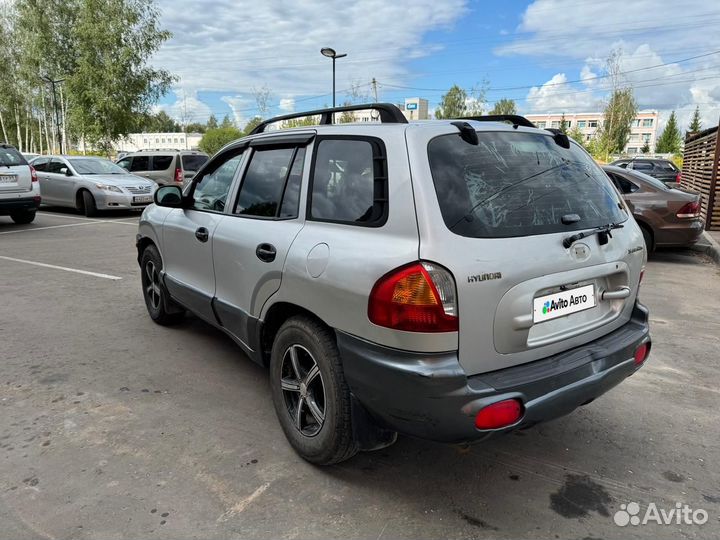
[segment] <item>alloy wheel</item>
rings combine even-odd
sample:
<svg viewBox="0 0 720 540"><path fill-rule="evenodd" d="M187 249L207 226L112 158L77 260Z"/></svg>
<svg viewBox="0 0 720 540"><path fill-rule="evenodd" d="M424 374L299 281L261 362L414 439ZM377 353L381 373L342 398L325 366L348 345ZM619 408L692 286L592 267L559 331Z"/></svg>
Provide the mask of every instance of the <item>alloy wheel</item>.
<svg viewBox="0 0 720 540"><path fill-rule="evenodd" d="M311 353L303 346L294 343L284 352L281 368L281 387L287 411L296 429L306 436L311 437L317 435L323 426L325 419L326 407L325 390L321 374L318 365Z"/></svg>
<svg viewBox="0 0 720 540"><path fill-rule="evenodd" d="M145 267L146 278L145 291L148 298L153 309L157 310L160 306L161 298L161 291L158 271L153 261L148 261Z"/></svg>

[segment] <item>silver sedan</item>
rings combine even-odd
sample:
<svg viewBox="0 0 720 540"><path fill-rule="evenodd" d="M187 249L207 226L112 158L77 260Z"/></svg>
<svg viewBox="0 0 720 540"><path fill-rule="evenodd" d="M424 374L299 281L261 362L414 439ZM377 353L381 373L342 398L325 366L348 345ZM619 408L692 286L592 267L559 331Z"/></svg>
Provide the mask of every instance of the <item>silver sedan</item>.
<svg viewBox="0 0 720 540"><path fill-rule="evenodd" d="M155 182L133 175L108 160L96 157L72 156L41 156L32 160L31 164L37 172L43 204L76 208L88 216L93 216L100 210L142 209L153 201L153 195L158 186Z"/></svg>

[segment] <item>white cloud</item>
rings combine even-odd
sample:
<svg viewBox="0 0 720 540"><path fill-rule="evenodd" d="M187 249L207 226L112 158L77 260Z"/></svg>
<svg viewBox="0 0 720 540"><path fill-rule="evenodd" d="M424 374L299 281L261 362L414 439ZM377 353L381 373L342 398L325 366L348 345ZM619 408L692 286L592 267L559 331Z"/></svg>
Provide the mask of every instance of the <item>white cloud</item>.
<svg viewBox="0 0 720 540"><path fill-rule="evenodd" d="M292 98L281 98L279 104L279 110L286 112L294 112L295 108L295 100Z"/></svg>
<svg viewBox="0 0 720 540"><path fill-rule="evenodd" d="M254 99L245 97L241 95L236 95L232 96L222 96L220 99L229 106L232 112L232 119L238 128L242 129L253 114L249 112L254 108Z"/></svg>
<svg viewBox="0 0 720 540"><path fill-rule="evenodd" d="M274 94L274 113L278 106L278 96L319 95L328 93L331 86L331 62L319 53L321 47L332 46L339 52L347 52L349 57L337 60L337 83L339 91L349 87L351 80L370 81L372 77L389 82L402 81L408 57L420 56L434 49L422 40L428 31L449 27L466 12L468 0L416 0L411 4L381 0L330 0L323 2L312 0L266 0L259 2L220 0L199 3L194 0L160 0L163 27L171 31L173 36L154 57L154 65L168 69L180 77L179 85L190 92L215 91L229 95L250 94L251 88L266 84Z"/></svg>
<svg viewBox="0 0 720 540"><path fill-rule="evenodd" d="M173 91L176 100L170 104L158 105L154 107L155 112L163 110L180 123L190 123L198 121L204 121L211 115L211 110L209 106L198 98L196 93L187 93L183 88L178 88Z"/></svg>
<svg viewBox="0 0 720 540"><path fill-rule="evenodd" d="M548 85L559 80L560 73L543 86L530 89L526 106L535 111L559 111L558 107L586 107L607 96L608 80L596 77L604 72L605 60L612 50L621 49L620 71L625 72L624 80L632 85L640 108L659 110L661 128L672 110L676 110L681 127L685 128L697 103L700 107L704 125L716 124L720 104L720 53L682 62L675 61L720 50L720 33L714 31L720 20L720 11L715 3L704 0L684 0L680 11L675 0L636 0L631 7L624 0L608 0L578 4L575 0L535 0L526 9L519 25L506 43L494 50L501 57L523 55L543 58L545 62L551 57L573 59L583 63L579 75L570 77L580 82L561 85Z"/></svg>
<svg viewBox="0 0 720 540"><path fill-rule="evenodd" d="M576 91L566 85L568 78L564 73L558 73L540 87L534 87L529 90L525 103L526 108L534 112L576 112L597 110L600 106L599 100L590 89Z"/></svg>

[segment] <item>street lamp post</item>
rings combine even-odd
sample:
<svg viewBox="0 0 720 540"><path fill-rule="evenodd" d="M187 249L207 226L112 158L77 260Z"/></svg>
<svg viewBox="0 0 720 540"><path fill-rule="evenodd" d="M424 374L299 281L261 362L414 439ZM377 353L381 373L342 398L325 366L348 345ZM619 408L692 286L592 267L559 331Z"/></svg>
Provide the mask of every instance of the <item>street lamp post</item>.
<svg viewBox="0 0 720 540"><path fill-rule="evenodd" d="M57 102L56 85L64 81L66 79L60 79L54 80L47 76L41 76L42 80L50 84L52 89L53 106L55 117L55 123L57 138L58 138L59 152L62 156L63 152L63 144L60 126L59 112Z"/></svg>
<svg viewBox="0 0 720 540"><path fill-rule="evenodd" d="M335 63L336 59L342 58L347 56L347 53L338 54L334 49L327 47L321 49L321 54L332 59L332 85L333 89L332 93L333 99L333 109L336 105L336 99L335 76L335 70L336 72Z"/></svg>

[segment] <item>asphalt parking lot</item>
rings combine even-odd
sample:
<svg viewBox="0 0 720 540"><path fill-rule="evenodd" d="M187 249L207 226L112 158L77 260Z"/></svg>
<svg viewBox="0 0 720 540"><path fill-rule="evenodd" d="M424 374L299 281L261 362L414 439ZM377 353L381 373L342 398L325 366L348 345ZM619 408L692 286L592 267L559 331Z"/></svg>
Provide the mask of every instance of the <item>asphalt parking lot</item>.
<svg viewBox="0 0 720 540"><path fill-rule="evenodd" d="M691 251L660 252L649 261L640 296L651 309L653 352L645 367L607 395L561 420L465 449L401 437L394 446L329 468L316 468L297 457L288 445L275 418L265 371L248 360L227 337L192 317L175 329L152 325L142 300L134 243L138 214L110 215L91 220L71 212L44 209L33 224L19 226L0 216L0 538L373 538L717 538L720 528L720 427L717 412L720 401L720 312L720 271L710 261ZM672 510L678 502L706 510L710 519L705 525L615 525L613 515L630 501Z"/></svg>

